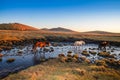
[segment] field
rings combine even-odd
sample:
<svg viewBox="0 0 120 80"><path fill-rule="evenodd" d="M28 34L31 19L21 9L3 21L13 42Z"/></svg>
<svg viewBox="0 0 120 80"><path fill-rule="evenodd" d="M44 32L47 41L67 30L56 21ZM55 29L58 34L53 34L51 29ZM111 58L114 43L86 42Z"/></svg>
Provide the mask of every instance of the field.
<svg viewBox="0 0 120 80"><path fill-rule="evenodd" d="M56 39L57 38L59 42L59 39L67 40L72 38L75 39L85 39L98 40L102 40L111 41L120 42L120 33L103 34L93 33L86 33L72 32L57 32L53 31L55 32L49 31L41 31L43 30L37 31L23 31L9 30L0 30L0 40L22 40L35 39L39 39L43 38L41 39L54 38L52 39L53 41L55 37Z"/></svg>

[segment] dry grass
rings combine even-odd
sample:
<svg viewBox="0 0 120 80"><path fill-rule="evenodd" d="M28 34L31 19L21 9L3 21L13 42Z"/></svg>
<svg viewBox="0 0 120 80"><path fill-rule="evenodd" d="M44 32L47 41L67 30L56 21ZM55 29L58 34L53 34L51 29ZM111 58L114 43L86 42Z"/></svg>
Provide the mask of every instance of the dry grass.
<svg viewBox="0 0 120 80"><path fill-rule="evenodd" d="M59 39L64 40L69 39L73 39L71 38L76 39L86 39L99 40L114 41L120 42L120 34L89 34L85 33L71 32L58 32L44 31L39 30L41 31L23 31L9 30L0 30L0 40L17 40L32 39L36 39L45 38L43 39L50 37L51 40L55 39L54 38L58 40Z"/></svg>
<svg viewBox="0 0 120 80"><path fill-rule="evenodd" d="M120 80L120 71L119 69L117 70L109 68L107 68L103 66L97 66L90 64L92 65L90 65L83 63L78 63L72 62L66 63L62 63L57 59L52 59L48 61L35 66L31 67L27 69L14 74L12 74L2 80L97 80L95 79L100 80Z"/></svg>

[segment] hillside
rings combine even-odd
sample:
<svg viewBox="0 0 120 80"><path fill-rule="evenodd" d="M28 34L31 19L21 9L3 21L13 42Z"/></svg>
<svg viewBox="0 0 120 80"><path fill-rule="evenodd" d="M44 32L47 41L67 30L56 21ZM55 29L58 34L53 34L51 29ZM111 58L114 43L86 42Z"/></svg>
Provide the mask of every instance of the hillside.
<svg viewBox="0 0 120 80"><path fill-rule="evenodd" d="M34 30L38 30L38 29L30 26L18 23L8 23L10 24L3 23L5 24L0 24L0 30L17 30L24 31L28 31L31 30L29 31Z"/></svg>
<svg viewBox="0 0 120 80"><path fill-rule="evenodd" d="M58 28L52 28L50 29L44 28L41 30L49 31L53 31L66 32L75 32L75 31L68 29L60 27L56 27Z"/></svg>
<svg viewBox="0 0 120 80"><path fill-rule="evenodd" d="M112 34L112 32L103 31L95 30L97 31L93 31L83 32L86 33L91 33L102 34Z"/></svg>

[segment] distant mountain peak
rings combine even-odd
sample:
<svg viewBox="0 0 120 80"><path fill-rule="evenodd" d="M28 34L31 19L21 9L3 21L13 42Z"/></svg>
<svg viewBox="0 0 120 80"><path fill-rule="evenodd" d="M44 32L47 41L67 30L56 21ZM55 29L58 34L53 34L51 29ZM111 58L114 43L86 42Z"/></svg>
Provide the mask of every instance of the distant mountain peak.
<svg viewBox="0 0 120 80"><path fill-rule="evenodd" d="M52 31L65 32L76 32L74 31L66 28L59 27L55 28L47 29L49 28L43 28L42 30Z"/></svg>

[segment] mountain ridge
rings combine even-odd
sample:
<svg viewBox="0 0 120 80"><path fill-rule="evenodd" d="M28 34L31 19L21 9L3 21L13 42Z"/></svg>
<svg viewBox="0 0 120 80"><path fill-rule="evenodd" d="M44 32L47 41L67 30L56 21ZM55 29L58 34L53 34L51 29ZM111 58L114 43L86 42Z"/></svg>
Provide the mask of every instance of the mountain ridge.
<svg viewBox="0 0 120 80"><path fill-rule="evenodd" d="M70 29L59 27L56 28L50 28L52 29L44 28L40 29L43 30L48 31L52 31L63 32L77 32Z"/></svg>

